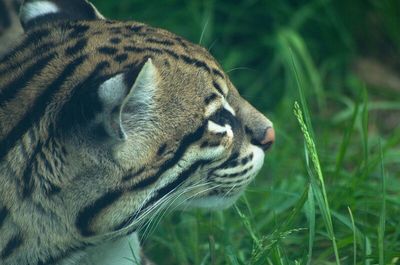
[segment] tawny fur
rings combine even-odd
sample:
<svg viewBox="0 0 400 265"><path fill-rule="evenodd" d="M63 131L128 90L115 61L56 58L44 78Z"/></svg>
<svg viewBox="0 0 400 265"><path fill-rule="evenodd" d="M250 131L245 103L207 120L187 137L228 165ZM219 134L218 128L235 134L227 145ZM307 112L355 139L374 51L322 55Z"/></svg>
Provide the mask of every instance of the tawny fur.
<svg viewBox="0 0 400 265"><path fill-rule="evenodd" d="M95 11L99 19L67 21L63 20L49 21L29 26L29 21L25 21L26 32L19 43L0 62L0 239L0 263L6 265L92 264L91 254L96 253L113 256L105 251L119 245L122 240L135 240L135 231L164 206L172 203L206 207L225 207L235 200L260 169L264 156L262 149L254 143L254 135L261 129L272 127L272 123L242 98L214 58L203 48L193 44L167 31L136 22L124 22L105 20Z"/></svg>

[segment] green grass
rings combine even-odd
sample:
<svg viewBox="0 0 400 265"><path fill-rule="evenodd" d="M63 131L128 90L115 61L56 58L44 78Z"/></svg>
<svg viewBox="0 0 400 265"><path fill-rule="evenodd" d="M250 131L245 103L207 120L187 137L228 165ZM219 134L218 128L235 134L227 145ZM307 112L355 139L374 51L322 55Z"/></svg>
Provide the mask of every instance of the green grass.
<svg viewBox="0 0 400 265"><path fill-rule="evenodd" d="M400 264L400 92L384 85L369 84L358 75L353 65L360 58L372 58L396 72L400 67L400 10L399 1L395 0L334 0L298 0L188 1L179 0L167 1L122 0L117 1L95 0L95 4L107 17L137 20L168 29L208 48L219 61L243 96L264 113L274 122L278 139L266 158L265 165L255 181L233 208L218 212L194 211L176 212L165 216L161 223L145 242L146 252L156 263L166 265L189 265L328 264Z"/></svg>

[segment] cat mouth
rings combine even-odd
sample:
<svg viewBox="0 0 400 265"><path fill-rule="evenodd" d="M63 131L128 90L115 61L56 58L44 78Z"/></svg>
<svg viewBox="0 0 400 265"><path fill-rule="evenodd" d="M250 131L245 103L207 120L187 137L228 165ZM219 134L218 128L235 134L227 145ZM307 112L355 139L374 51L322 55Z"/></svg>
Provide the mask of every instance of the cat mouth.
<svg viewBox="0 0 400 265"><path fill-rule="evenodd" d="M259 147L251 144L243 155L239 155L235 154L231 156L228 160L221 165L211 171L208 179L217 185L223 185L221 186L231 185L231 186L235 185L239 187L244 186L251 182L263 166L264 160L265 155L263 149Z"/></svg>
<svg viewBox="0 0 400 265"><path fill-rule="evenodd" d="M209 171L207 178L208 185L204 186L196 191L197 196L194 196L187 200L185 205L190 207L216 209L223 209L232 205L241 195L247 186L253 181L260 170L264 162L264 152L262 148L251 144L247 151L243 155L235 154L231 155L231 157L219 166Z"/></svg>

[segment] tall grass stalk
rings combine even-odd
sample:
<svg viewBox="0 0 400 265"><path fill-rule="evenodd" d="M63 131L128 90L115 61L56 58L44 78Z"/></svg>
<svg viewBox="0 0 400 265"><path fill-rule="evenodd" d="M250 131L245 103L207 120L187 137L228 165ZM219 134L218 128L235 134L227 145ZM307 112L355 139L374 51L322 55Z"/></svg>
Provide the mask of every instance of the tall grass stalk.
<svg viewBox="0 0 400 265"><path fill-rule="evenodd" d="M307 156L311 157L312 166L308 165L310 176L311 186L319 206L325 224L327 229L328 235L332 243L336 262L337 265L341 264L333 226L328 199L325 186L324 179L317 150L315 145L310 115L308 109L301 80L297 72L295 62L292 56L292 61L293 71L295 75L299 91L302 109L297 101L294 104L294 113L298 121L304 137L307 152ZM317 179L314 177L316 173ZM304 113L304 119L303 116L303 111Z"/></svg>

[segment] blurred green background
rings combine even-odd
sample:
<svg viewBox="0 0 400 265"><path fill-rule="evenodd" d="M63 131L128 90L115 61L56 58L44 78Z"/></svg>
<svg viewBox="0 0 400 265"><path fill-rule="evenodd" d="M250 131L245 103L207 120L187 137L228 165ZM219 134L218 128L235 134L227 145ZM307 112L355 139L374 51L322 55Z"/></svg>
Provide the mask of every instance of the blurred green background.
<svg viewBox="0 0 400 265"><path fill-rule="evenodd" d="M158 219L152 221L142 235L147 254L158 264L338 264L400 264L400 35L400 0L296 0L190 1L96 0L92 1L103 14L112 19L136 20L167 29L209 49L222 65L241 94L273 121L277 132L277 141L266 159L265 166L253 184L233 208L218 212L209 212L194 210L164 215L158 226ZM315 182L316 174L306 155L303 135L293 111L294 102L299 100L299 82L304 91L314 129L313 139L316 145L325 183Z"/></svg>

